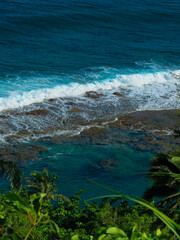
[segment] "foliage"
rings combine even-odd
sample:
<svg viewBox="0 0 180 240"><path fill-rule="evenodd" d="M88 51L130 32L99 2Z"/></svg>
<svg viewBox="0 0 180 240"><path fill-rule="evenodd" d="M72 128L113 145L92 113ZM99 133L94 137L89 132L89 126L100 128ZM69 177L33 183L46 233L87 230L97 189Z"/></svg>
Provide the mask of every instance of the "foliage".
<svg viewBox="0 0 180 240"><path fill-rule="evenodd" d="M159 204L159 206L163 207L167 207L171 209L178 209L180 205L180 152L175 152L177 153L169 154L165 153L167 154L162 153L160 154L152 160L152 165L150 170L148 174L148 176L152 183L152 186L145 192L144 197L149 200L150 200L155 196L161 197L165 197Z"/></svg>
<svg viewBox="0 0 180 240"><path fill-rule="evenodd" d="M60 194L54 194L54 193L57 189L55 182L58 177L56 176L58 175L53 175L53 177L52 178L48 170L49 169L45 169L44 168L43 173L37 171L31 173L31 178L26 178L26 180L29 184L27 186L31 193L36 193L40 192L45 194L46 196L43 198L47 200L50 199L62 199L68 201L70 200L64 196Z"/></svg>
<svg viewBox="0 0 180 240"><path fill-rule="evenodd" d="M95 182L91 180L93 182L97 185L99 185L99 186L116 193L117 194L109 197L124 197L132 201L142 205L143 206L144 206L150 210L152 210L155 215L174 233L178 238L179 240L180 238L180 225L176 223L171 219L163 213L158 210L152 203L150 203L143 199L138 197L133 196L129 196L122 194L119 193L102 185ZM101 198L103 197L99 197L97 198L93 198L96 199ZM91 200L93 200L92 198Z"/></svg>
<svg viewBox="0 0 180 240"><path fill-rule="evenodd" d="M81 200L78 193L74 196L70 198L70 202L60 200L57 205L52 205L50 200L44 200L45 195L41 193L30 195L23 192L23 198L21 195L10 192L6 194L0 194L1 205L0 210L0 236L7 237L10 239L33 239L46 240L63 239L67 240L74 239L87 239L100 240L103 234L104 239L117 239L117 235L114 236L112 230L116 228L118 232L124 234L124 239L175 239L164 226L160 225L161 231L157 230L158 226L157 218L143 207L139 205L129 205L129 203L119 198L104 198L99 204L96 202L91 203L85 202L82 208ZM161 236L167 236L164 238Z"/></svg>
<svg viewBox="0 0 180 240"><path fill-rule="evenodd" d="M168 235L169 234L165 234L159 229L157 229L155 234L146 233L138 232L134 226L134 228L129 230L128 233L126 233L121 229L117 227L113 227L105 228L107 227L102 227L98 229L97 228L95 235L93 236L90 235L85 237L82 236L77 234L71 236L67 239L76 240L83 240L87 239L92 240L154 240L167 239Z"/></svg>
<svg viewBox="0 0 180 240"><path fill-rule="evenodd" d="M150 214L145 213L145 211L143 207L137 205L135 206L129 206L128 201L121 201L121 198L117 199L110 199L106 198L102 200L100 204L97 204L95 201L92 205L87 202L84 202L85 206L80 208L80 199L78 194L70 199L71 203L60 201L58 204L59 208L55 208L52 212L52 219L57 222L60 227L66 229L70 226L73 231L82 232L88 234L94 234L97 228L104 226L112 226L116 225L120 227L125 231L136 224L139 231L144 230L149 231L151 226L156 222L156 217Z"/></svg>
<svg viewBox="0 0 180 240"><path fill-rule="evenodd" d="M38 172L32 172L31 174L31 178L26 178L26 181L30 184L27 186L30 190L31 191L35 193L39 192L44 193L46 194L46 198L49 198L57 189L55 182L55 181L57 178L57 176L55 174L52 178L51 176L47 169L45 169L44 168L43 173L36 171Z"/></svg>
<svg viewBox="0 0 180 240"><path fill-rule="evenodd" d="M46 168L43 173L39 172L33 172L27 180L29 185L22 189L17 187L18 180L22 179L22 175L16 178L14 173L18 174L19 168L15 165L8 164L5 162L0 166L4 172L11 179L14 190L5 194L0 194L0 239L13 240L55 240L103 240L113 239L120 240L147 240L158 240L162 239L167 240L171 240L180 239L180 225L176 224L174 220L179 221L179 212L173 215L173 220L157 209L153 203L137 197L122 195L115 191L115 195L100 197L98 201L90 202L86 200L83 204L79 195L84 191L77 193L69 199L59 194L54 194L56 187L55 181L57 176L51 176ZM164 183L164 189L171 189L168 196L164 194L165 198L161 202L166 211L170 207L173 209L179 207L179 187L180 181L179 173L180 165L179 152L172 154L159 155L154 161L149 176L152 180L152 189L157 187L162 188ZM131 205L127 200L123 200L124 197L139 204ZM56 203L51 201L56 199ZM154 193L151 197L156 196ZM170 234L169 230L173 231ZM103 187L109 190L107 187ZM158 218L162 221L161 223Z"/></svg>
<svg viewBox="0 0 180 240"><path fill-rule="evenodd" d="M17 163L16 163L12 161L8 161L1 159L0 162L0 167L2 171L3 175L3 177L5 177L10 180L11 184L11 188L12 188L16 191L20 191L20 190L22 186L22 173L19 168Z"/></svg>
<svg viewBox="0 0 180 240"><path fill-rule="evenodd" d="M42 201L46 194L40 193L31 195L28 200L24 199L18 194L13 192L10 192L5 195L1 195L2 200L0 207L1 211L0 215L1 235L3 238L8 237L11 239L16 240L24 239L25 240L30 239L34 239L35 234L34 230L37 225L42 224L48 224L50 230L58 233L59 229L56 223L52 221L47 213L42 213Z"/></svg>

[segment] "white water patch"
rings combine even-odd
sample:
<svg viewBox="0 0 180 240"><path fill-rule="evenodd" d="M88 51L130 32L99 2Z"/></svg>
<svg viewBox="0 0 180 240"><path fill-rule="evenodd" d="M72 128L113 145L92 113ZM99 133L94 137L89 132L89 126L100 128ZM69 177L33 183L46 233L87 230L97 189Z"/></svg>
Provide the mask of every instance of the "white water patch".
<svg viewBox="0 0 180 240"><path fill-rule="evenodd" d="M117 74L113 77L107 78L101 81L94 81L93 83L81 84L74 82L67 85L57 85L52 88L44 88L35 90L20 92L11 92L9 96L0 98L0 111L22 107L30 105L30 104L43 102L44 100L58 98L66 98L82 96L88 91L103 91L114 90L120 88L131 90L130 97L134 98L137 100L143 100L143 97L149 95L150 102L155 99L156 103L150 104L150 108L156 108L158 105L157 99L165 98L169 98L172 92L176 91L176 87L175 85L179 80L180 70L172 72L161 72L151 73L131 74L127 75L123 74ZM174 98L173 102L172 107L177 107L174 104L178 105Z"/></svg>

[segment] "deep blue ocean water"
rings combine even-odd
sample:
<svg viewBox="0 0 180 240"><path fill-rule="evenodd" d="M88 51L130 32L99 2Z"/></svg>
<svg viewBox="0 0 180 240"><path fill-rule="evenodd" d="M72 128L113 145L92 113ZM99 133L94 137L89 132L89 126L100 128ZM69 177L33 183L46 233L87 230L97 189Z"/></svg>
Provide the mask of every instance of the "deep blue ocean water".
<svg viewBox="0 0 180 240"><path fill-rule="evenodd" d="M164 83L169 84L173 82L172 76L168 76L169 72L173 72L179 75L180 31L180 21L179 14L180 4L178 0L168 1L163 0L157 1L142 0L130 1L105 1L101 0L97 1L74 1L70 0L66 1L61 1L53 0L49 1L17 0L15 1L3 0L0 3L0 88L0 110L4 110L10 108L21 107L26 105L53 97L76 96L82 94L87 90L98 90L97 82L103 83L102 89L116 88L122 85L127 87L132 84L134 86L141 86L145 83L147 84ZM94 83L95 87L87 86L81 91L81 87L88 83ZM64 85L68 87L61 92L56 87ZM116 80L118 80L109 87L108 82ZM71 83L81 84L73 88ZM44 93L39 98L39 90ZM145 74L153 74L150 76ZM155 74L159 74L158 78Z"/></svg>
<svg viewBox="0 0 180 240"><path fill-rule="evenodd" d="M60 124L66 122L71 118L69 105L65 105L71 100L77 106L87 110L81 117L85 123L89 121L95 123L100 120L108 120L130 111L153 109L166 109L179 108L179 103L176 94L176 85L179 81L180 70L180 1L154 0L97 0L78 0L52 0L48 1L42 0L0 0L0 114L7 114L11 120L0 119L0 141L6 145L6 137L17 133L22 130L41 131L43 135L50 127L59 125L60 129L58 134L64 134L64 128ZM26 164L26 169L40 169L47 165L53 171L62 175L64 189L68 188L68 191L64 190L68 195L73 189L68 181L72 172L72 182L77 190L83 186L84 171L88 177L93 177L95 173L102 178L96 179L107 183L115 183L116 176L121 175L121 166L115 170L109 170L109 182L105 172L101 173L92 168L92 176L88 171L87 163L105 152L101 147L90 146L91 151L95 151L96 155L90 158L88 153L89 149L81 146L62 146L56 147L52 146L44 159L39 161L36 167L31 163ZM49 109L50 104L47 99L56 99L56 108L50 117L35 119L27 116L23 117L12 115L11 111L21 112L40 108ZM128 162L126 168L135 171L139 168L134 159L145 159L150 159L151 153L135 153L130 149L131 154L127 156ZM139 179L132 185L128 185L132 180L130 179L127 185L123 185L127 180L122 181L122 190L129 193L128 186L140 195L145 187L142 182L136 190ZM84 94L88 91L96 91L104 94L103 98L97 101L85 98ZM112 94L117 91L122 92L130 101L129 105L120 101L118 97ZM81 129L80 124L76 122L73 126L67 124L65 128L66 132ZM127 150L122 150L118 153L120 159L126 155ZM63 151L70 151L70 156L64 153L66 157L59 157ZM148 171L149 161L144 166L141 171ZM118 151L115 146L108 146L110 150ZM39 135L34 134L33 138L39 139ZM79 158L79 154L83 152L83 158ZM48 135L53 135L55 131L51 131ZM71 156L71 148L75 149ZM68 164L72 161L73 166ZM62 168L67 164L66 169ZM79 173L80 178L76 178Z"/></svg>

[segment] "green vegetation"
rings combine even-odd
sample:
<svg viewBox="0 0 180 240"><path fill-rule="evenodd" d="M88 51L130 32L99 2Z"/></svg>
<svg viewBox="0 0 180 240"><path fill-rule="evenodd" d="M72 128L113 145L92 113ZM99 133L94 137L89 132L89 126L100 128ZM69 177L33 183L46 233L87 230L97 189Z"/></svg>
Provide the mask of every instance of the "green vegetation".
<svg viewBox="0 0 180 240"><path fill-rule="evenodd" d="M147 190L144 195L145 199L152 200L152 198L156 196L159 197L163 197L164 199L159 202L159 207L167 207L171 209L178 209L180 205L180 157L180 152L176 152L172 154L160 154L152 160L152 165L148 175L152 183L152 187Z"/></svg>
<svg viewBox="0 0 180 240"><path fill-rule="evenodd" d="M22 174L19 168L18 169L18 164L12 161L6 161L1 159L0 162L0 167L2 171L3 175L3 177L5 177L10 180L11 184L11 188L13 188L15 192L16 191L20 191L22 186Z"/></svg>
<svg viewBox="0 0 180 240"><path fill-rule="evenodd" d="M38 172L32 172L31 174L31 178L27 178L26 181L30 184L27 187L29 188L31 192L40 192L46 194L46 197L47 199L50 198L57 189L56 186L55 181L57 178L57 176L55 174L51 179L51 176L46 168L45 170L44 168L44 173Z"/></svg>
<svg viewBox="0 0 180 240"><path fill-rule="evenodd" d="M149 201L136 197L123 195L99 184L93 183L105 188L114 194L82 202L80 196L84 192L81 191L68 199L59 194L55 194L57 175L51 176L47 169L44 169L43 173L39 172L35 172L31 173L31 177L26 179L28 185L22 188L22 174L17 165L11 162L1 161L0 166L4 176L8 177L11 181L11 186L12 190L7 193L0 193L0 239L5 240L52 240L56 239L73 240L106 240L110 239L123 240L158 240L162 239L167 240L171 240L180 239L180 217L179 213L180 161L180 152L172 154L161 154L153 159L151 168L148 176L152 182L152 187L146 191L145 196ZM165 197L157 203L153 202L155 196ZM129 200L137 204L128 203Z"/></svg>

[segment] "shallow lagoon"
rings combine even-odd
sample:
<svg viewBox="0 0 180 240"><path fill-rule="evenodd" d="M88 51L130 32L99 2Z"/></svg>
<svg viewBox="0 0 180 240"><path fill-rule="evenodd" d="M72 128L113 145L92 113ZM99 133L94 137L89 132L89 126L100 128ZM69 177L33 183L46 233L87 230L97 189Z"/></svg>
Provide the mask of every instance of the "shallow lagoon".
<svg viewBox="0 0 180 240"><path fill-rule="evenodd" d="M45 168L48 168L51 174L56 174L58 177L57 182L58 192L66 196L70 197L77 191L84 189L86 190L83 195L83 199L89 199L87 198L103 195L109 193L105 190L89 182L86 178L89 178L95 181L111 188L125 194L129 194L141 196L147 187L149 183L148 179L144 175L138 173L146 172L149 170L150 160L153 156L153 154L149 152L144 152L135 150L125 145L119 144L97 145L88 145L66 144L59 145L55 144L49 144L49 150L39 156L38 160L28 161L20 165L23 167L25 177L32 171L41 171ZM100 161L110 159L116 163L115 166L111 166L108 168L100 166Z"/></svg>

